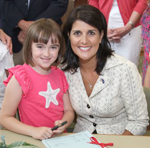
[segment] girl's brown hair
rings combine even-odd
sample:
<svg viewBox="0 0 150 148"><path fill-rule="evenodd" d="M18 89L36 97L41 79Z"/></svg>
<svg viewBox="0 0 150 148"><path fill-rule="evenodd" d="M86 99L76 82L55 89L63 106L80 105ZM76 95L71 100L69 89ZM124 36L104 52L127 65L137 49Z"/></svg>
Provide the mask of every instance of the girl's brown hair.
<svg viewBox="0 0 150 148"><path fill-rule="evenodd" d="M39 42L42 43L47 44L50 38L51 38L51 42L54 43L59 42L60 46L60 51L59 49L58 57L54 64L57 65L59 64L61 60L64 47L62 34L60 26L55 22L51 19L47 19L43 18L36 21L30 26L27 32L23 46L24 61L26 64L30 64L30 65L34 66L34 61L33 63L32 58L31 47L33 42L35 43Z"/></svg>

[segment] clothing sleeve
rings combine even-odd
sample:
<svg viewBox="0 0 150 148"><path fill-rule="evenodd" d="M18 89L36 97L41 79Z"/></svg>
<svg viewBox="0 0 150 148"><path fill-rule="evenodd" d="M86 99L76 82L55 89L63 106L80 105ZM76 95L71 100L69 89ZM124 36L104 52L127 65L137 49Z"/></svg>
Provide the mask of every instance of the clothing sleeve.
<svg viewBox="0 0 150 148"><path fill-rule="evenodd" d="M132 64L127 64L127 65L122 74L123 75L122 79L121 88L121 97L123 100L125 107L127 115L127 119L128 121L126 125L125 129L132 133L134 135L143 135L146 131L148 124L149 117L148 116L147 105L145 96L141 82L141 76L140 76L136 66L135 65L131 63Z"/></svg>
<svg viewBox="0 0 150 148"><path fill-rule="evenodd" d="M135 5L137 6L135 6L133 11L135 11L142 15L144 11L147 7L147 0L138 0L137 4Z"/></svg>
<svg viewBox="0 0 150 148"><path fill-rule="evenodd" d="M2 29L10 36L12 36L12 32L14 28L18 25L18 23L20 20L25 18L25 17L18 8L15 4L14 0L1 0L1 13L2 11L1 15L2 25Z"/></svg>
<svg viewBox="0 0 150 148"><path fill-rule="evenodd" d="M57 22L57 21L61 19L61 18L65 13L67 9L69 0L52 0L52 1L47 9L37 16L34 20L36 20L42 18L50 18Z"/></svg>
<svg viewBox="0 0 150 148"><path fill-rule="evenodd" d="M17 65L19 66L16 66L12 68L8 69L9 73L9 75L8 77L4 82L5 85L6 87L12 77L14 75L20 86L22 90L24 95L26 96L29 91L30 89L31 91L31 81L23 66Z"/></svg>
<svg viewBox="0 0 150 148"><path fill-rule="evenodd" d="M89 4L97 8L98 10L99 8L98 0L89 0Z"/></svg>
<svg viewBox="0 0 150 148"><path fill-rule="evenodd" d="M12 67L14 67L13 57L14 56L10 55L9 50L4 57L3 59L3 63L4 67L6 70Z"/></svg>
<svg viewBox="0 0 150 148"><path fill-rule="evenodd" d="M63 71L59 70L61 71L61 78L64 90L62 91L65 93L66 93L69 87L69 85L67 81L66 77Z"/></svg>

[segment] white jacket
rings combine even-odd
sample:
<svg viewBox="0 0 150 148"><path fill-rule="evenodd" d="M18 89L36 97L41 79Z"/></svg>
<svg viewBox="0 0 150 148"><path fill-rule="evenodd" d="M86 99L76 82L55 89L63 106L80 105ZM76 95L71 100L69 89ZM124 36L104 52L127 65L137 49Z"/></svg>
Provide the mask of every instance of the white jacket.
<svg viewBox="0 0 150 148"><path fill-rule="evenodd" d="M69 85L69 92L72 105L74 109L77 114L77 122L75 126L74 132L79 132L87 130L91 133L96 129L98 134L122 134L125 130L125 129L135 135L142 135L146 132L146 128L148 124L149 119L147 109L147 105L141 82L141 78L135 65L129 61L119 56L115 55L108 59L106 64L94 87L90 97L87 95L79 68L77 70L73 75L68 72L65 72Z"/></svg>

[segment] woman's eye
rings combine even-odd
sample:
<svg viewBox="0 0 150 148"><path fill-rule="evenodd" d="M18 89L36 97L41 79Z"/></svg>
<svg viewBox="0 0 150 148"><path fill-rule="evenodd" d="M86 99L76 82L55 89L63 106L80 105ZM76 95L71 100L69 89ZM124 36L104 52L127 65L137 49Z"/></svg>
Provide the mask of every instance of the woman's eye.
<svg viewBox="0 0 150 148"><path fill-rule="evenodd" d="M95 32L93 31L89 31L88 34L91 35L95 35Z"/></svg>
<svg viewBox="0 0 150 148"><path fill-rule="evenodd" d="M80 31L76 31L77 32L73 32L75 33L73 34L78 36L82 33Z"/></svg>

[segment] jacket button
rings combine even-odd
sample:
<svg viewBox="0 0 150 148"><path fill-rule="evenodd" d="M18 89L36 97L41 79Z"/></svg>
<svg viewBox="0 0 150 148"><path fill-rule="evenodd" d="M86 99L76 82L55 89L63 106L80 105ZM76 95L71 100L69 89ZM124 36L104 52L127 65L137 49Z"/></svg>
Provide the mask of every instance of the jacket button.
<svg viewBox="0 0 150 148"><path fill-rule="evenodd" d="M93 115L89 115L90 118L94 118Z"/></svg>
<svg viewBox="0 0 150 148"><path fill-rule="evenodd" d="M90 108L90 106L91 105L87 104L87 108Z"/></svg>
<svg viewBox="0 0 150 148"><path fill-rule="evenodd" d="M93 123L93 125L95 128L97 124L95 123Z"/></svg>

